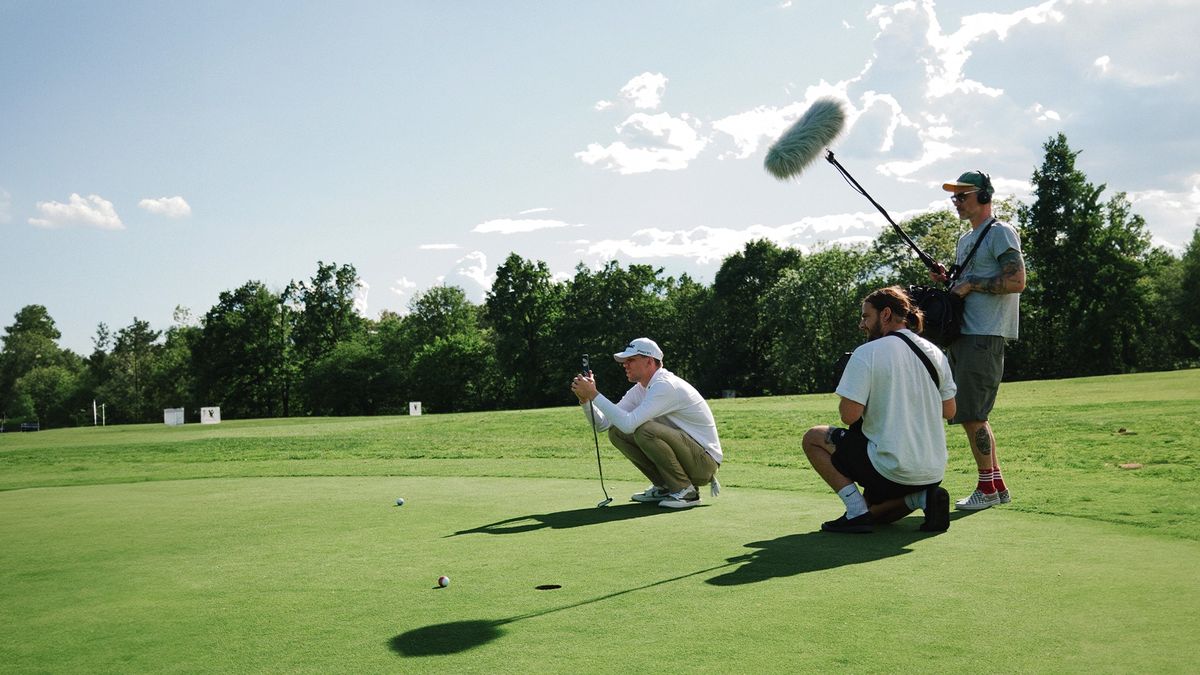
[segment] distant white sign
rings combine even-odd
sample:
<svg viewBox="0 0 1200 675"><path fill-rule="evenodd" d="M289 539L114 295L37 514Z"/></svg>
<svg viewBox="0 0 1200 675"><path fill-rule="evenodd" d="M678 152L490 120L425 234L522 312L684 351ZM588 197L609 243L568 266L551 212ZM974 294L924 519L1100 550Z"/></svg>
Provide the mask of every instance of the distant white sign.
<svg viewBox="0 0 1200 675"><path fill-rule="evenodd" d="M217 424L221 422L220 407L201 407L201 424Z"/></svg>
<svg viewBox="0 0 1200 675"><path fill-rule="evenodd" d="M185 422L185 413L183 408L169 408L164 410L164 424L172 426L183 425Z"/></svg>
<svg viewBox="0 0 1200 675"><path fill-rule="evenodd" d="M420 416L422 413L422 406L421 402L410 402L409 407L409 414L413 416Z"/></svg>

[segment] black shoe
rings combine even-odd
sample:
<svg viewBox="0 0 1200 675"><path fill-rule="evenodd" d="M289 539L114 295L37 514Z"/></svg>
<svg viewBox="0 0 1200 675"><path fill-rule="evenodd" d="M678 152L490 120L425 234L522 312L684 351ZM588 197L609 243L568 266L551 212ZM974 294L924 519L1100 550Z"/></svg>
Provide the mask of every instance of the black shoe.
<svg viewBox="0 0 1200 675"><path fill-rule="evenodd" d="M927 532L943 532L949 529L949 519L950 501L948 493L945 489L939 486L933 486L926 490L925 520L919 527L920 531Z"/></svg>
<svg viewBox="0 0 1200 675"><path fill-rule="evenodd" d="M867 512L848 520L845 514L835 520L824 522L820 529L825 532L842 533L869 533L873 532L873 521L869 512Z"/></svg>

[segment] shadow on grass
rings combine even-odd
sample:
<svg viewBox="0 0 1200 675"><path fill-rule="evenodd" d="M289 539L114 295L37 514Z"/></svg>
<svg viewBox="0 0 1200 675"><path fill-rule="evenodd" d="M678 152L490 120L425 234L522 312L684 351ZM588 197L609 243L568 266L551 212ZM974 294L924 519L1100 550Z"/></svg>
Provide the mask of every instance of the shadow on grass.
<svg viewBox="0 0 1200 675"><path fill-rule="evenodd" d="M470 620L431 625L407 631L390 639L388 643L392 651L408 657L418 657L456 654L481 646L502 636L505 632L501 626L523 620L541 616L603 601L626 594L659 586L727 567L733 563L727 562L716 566L566 605L559 607L497 620Z"/></svg>
<svg viewBox="0 0 1200 675"><path fill-rule="evenodd" d="M742 564L738 568L705 581L711 585L728 586L759 582L778 577L787 577L814 571L876 561L913 552L907 546L913 542L935 536L939 533L927 533L895 526L882 526L873 533L857 535L816 532L788 535L771 540L747 543L744 547L758 550L728 559L729 564Z"/></svg>
<svg viewBox="0 0 1200 675"><path fill-rule="evenodd" d="M674 513L671 509L658 508L653 504L629 504L616 507L598 508L594 507L549 513L520 516L473 528L456 532L446 537L477 533L488 534L515 534L547 528L561 529L615 522L637 518ZM693 508L704 508L704 504Z"/></svg>
<svg viewBox="0 0 1200 675"><path fill-rule="evenodd" d="M600 602L619 596L736 566L736 569L706 580L710 584L724 586L758 582L774 578L874 561L912 552L907 546L913 542L937 535L897 526L883 526L874 533L867 535L846 535L816 532L783 536L776 539L749 543L745 547L759 550L728 559L722 564L559 607L497 620L465 620L427 626L404 632L390 639L387 643L393 652L408 657L440 656L464 652L486 644L504 635L507 624ZM549 527L573 527L671 512L636 504L612 509L585 509L509 519L446 536L473 533L505 534ZM509 526L523 521L534 521L524 526Z"/></svg>
<svg viewBox="0 0 1200 675"><path fill-rule="evenodd" d="M953 510L950 515L950 520L952 524L955 521L981 512L982 511L959 510Z"/></svg>
<svg viewBox="0 0 1200 675"><path fill-rule="evenodd" d="M411 630L396 636L389 641L390 648L397 653L412 657L444 655L459 653L485 644L501 636L504 632L500 627L510 620L489 621L483 620L467 620L433 625Z"/></svg>

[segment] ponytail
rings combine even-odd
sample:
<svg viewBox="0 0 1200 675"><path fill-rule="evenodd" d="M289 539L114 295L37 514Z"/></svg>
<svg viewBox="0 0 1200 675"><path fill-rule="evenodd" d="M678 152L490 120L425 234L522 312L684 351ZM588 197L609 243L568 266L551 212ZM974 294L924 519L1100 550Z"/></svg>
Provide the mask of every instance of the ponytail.
<svg viewBox="0 0 1200 675"><path fill-rule="evenodd" d="M923 330L924 314L912 301L905 289L899 286L890 286L872 292L863 301L870 304L878 311L891 308L893 315L905 317L905 323L908 328L918 334Z"/></svg>

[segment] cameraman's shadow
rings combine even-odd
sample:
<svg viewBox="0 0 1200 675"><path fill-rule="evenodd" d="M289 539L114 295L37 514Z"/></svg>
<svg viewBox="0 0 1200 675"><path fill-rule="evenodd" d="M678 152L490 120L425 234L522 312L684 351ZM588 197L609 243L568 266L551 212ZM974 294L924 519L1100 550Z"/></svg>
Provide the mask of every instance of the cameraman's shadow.
<svg viewBox="0 0 1200 675"><path fill-rule="evenodd" d="M729 564L745 563L735 569L706 580L706 584L728 586L759 582L778 577L785 577L844 566L871 562L910 553L909 544L936 535L899 527L881 526L875 533L862 535L815 532L788 535L771 540L747 543L744 547L758 550L728 559Z"/></svg>
<svg viewBox="0 0 1200 675"><path fill-rule="evenodd" d="M637 518L674 513L671 509L657 508L656 504L642 504L633 503L621 506L598 508L594 507L549 513L519 516L456 532L446 537L477 533L486 534L516 534L548 528L553 529L561 529L615 522ZM702 505L692 508L704 508Z"/></svg>

